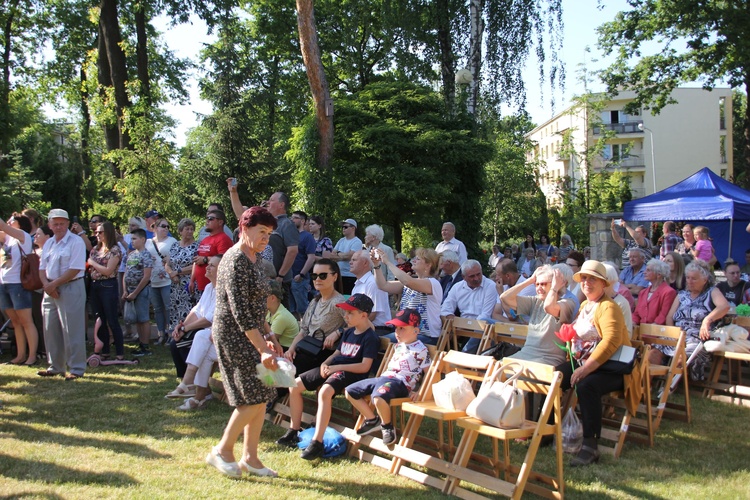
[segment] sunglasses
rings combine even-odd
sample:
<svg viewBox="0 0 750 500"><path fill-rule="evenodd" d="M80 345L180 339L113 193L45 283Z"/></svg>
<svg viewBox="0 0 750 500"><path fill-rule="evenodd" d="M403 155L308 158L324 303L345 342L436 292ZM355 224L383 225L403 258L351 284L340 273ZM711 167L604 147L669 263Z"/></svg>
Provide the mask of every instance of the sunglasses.
<svg viewBox="0 0 750 500"><path fill-rule="evenodd" d="M211 216L207 217L206 218L207 221L212 221L217 219L217 217Z"/></svg>
<svg viewBox="0 0 750 500"><path fill-rule="evenodd" d="M159 225L158 227L166 229L168 229L171 227L168 225Z"/></svg>
<svg viewBox="0 0 750 500"><path fill-rule="evenodd" d="M103 234L104 232L105 231L96 230L98 231L94 231L94 234Z"/></svg>
<svg viewBox="0 0 750 500"><path fill-rule="evenodd" d="M92 219L91 221L90 219L90 223L95 224L101 223L101 221L96 219Z"/></svg>
<svg viewBox="0 0 750 500"><path fill-rule="evenodd" d="M351 227L352 227L354 226L346 225L342 225L342 229L347 229Z"/></svg>
<svg viewBox="0 0 750 500"><path fill-rule="evenodd" d="M310 273L311 279L314 281L319 279L321 280L325 280L328 278L329 274L334 274L329 272L318 273L320 274L316 273L312 272L314 273Z"/></svg>

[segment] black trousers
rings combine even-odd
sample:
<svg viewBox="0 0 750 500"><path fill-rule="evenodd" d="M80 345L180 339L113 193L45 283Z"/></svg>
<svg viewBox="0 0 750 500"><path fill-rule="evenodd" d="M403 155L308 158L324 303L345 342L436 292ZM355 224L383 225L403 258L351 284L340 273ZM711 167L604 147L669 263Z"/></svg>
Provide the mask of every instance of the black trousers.
<svg viewBox="0 0 750 500"><path fill-rule="evenodd" d="M621 374L602 373L595 371L577 383L576 390L581 410L581 418L584 438L600 438L602 422L602 396L614 391L623 390L624 386L624 378ZM561 386L563 391L569 390L572 371L571 363L569 361L555 367L564 375Z"/></svg>

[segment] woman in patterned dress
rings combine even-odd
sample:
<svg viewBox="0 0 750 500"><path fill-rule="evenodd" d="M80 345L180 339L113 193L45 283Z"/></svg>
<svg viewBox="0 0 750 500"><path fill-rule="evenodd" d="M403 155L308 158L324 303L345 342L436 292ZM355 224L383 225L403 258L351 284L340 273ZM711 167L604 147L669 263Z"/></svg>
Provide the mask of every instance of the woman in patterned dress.
<svg viewBox="0 0 750 500"><path fill-rule="evenodd" d="M179 243L171 246L167 269L172 281L171 285L169 323L168 331L172 332L180 321L185 319L194 305L187 288L193 266L192 261L198 249L198 243L194 240L195 224L190 218L183 218L178 224L177 228L180 235Z"/></svg>
<svg viewBox="0 0 750 500"><path fill-rule="evenodd" d="M719 289L714 286L714 278L713 271L705 261L696 259L685 267L686 289L678 292L667 315L666 325L680 327L686 334L686 354L689 358L698 347L710 337L710 331L718 320L724 317L731 307ZM704 379L704 373L710 361L710 355L704 350L700 350L690 366L690 376L692 380L699 381ZM649 359L652 364L664 364L667 357L673 356L675 351L673 347L665 346L657 346L650 351Z"/></svg>
<svg viewBox="0 0 750 500"><path fill-rule="evenodd" d="M277 473L263 465L258 456L257 449L263 424L266 404L276 396L276 390L263 384L257 376L256 364L261 363L267 368L274 370L278 368L275 352L264 338L265 329L266 301L269 291L267 280L261 270L258 253L267 246L270 236L277 224L274 216L266 208L252 207L243 213L240 223L240 241L226 252L219 266L216 287L216 306L212 330L224 386L231 406L235 407L219 443L207 455L206 462L218 469L221 473L231 477L240 477L243 471L255 475L275 477ZM242 457L238 464L234 457L234 444L244 431L244 440Z"/></svg>

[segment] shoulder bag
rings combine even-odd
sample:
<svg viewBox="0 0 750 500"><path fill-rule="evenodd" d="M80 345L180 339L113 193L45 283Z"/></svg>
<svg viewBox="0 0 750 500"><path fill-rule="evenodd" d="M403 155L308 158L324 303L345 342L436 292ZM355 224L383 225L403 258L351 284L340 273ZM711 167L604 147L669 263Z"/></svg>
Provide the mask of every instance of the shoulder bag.
<svg viewBox="0 0 750 500"><path fill-rule="evenodd" d="M525 418L525 400L523 391L516 387L516 381L522 372L520 364L511 364L497 368L491 379L482 385L476 398L466 409L467 414L495 427L504 428L518 428L522 426ZM517 368L513 375L503 382L497 380L498 376L511 367Z"/></svg>
<svg viewBox="0 0 750 500"><path fill-rule="evenodd" d="M31 253L27 254L24 251L19 241L18 249L20 250L22 262L21 269L21 282L22 286L25 290L32 291L43 288L43 284L40 277L39 272L40 261L38 255L32 251Z"/></svg>
<svg viewBox="0 0 750 500"><path fill-rule="evenodd" d="M323 349L324 341L315 337L315 335L319 330L310 333L310 327L319 299L315 299L312 304L313 309L310 315L307 326L308 334L299 341L296 345L296 350L305 354L313 358L317 357Z"/></svg>

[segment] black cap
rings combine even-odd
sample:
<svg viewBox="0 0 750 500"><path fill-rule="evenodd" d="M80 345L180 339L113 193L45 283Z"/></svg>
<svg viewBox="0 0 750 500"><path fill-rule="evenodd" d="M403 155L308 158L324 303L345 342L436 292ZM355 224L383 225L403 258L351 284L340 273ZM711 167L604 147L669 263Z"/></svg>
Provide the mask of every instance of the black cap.
<svg viewBox="0 0 750 500"><path fill-rule="evenodd" d="M348 310L359 310L368 314L372 312L374 305L371 298L364 294L358 293L350 296L345 302L337 304L336 306L343 309Z"/></svg>

